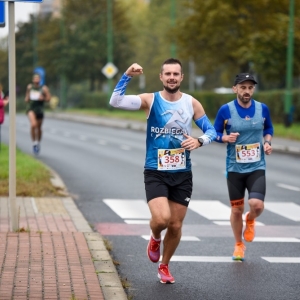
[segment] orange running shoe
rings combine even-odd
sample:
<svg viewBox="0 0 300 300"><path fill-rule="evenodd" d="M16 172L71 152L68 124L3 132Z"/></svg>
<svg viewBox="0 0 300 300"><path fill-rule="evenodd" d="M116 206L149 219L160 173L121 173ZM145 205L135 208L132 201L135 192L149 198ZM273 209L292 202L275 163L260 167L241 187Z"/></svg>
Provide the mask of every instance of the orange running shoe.
<svg viewBox="0 0 300 300"><path fill-rule="evenodd" d="M169 283L171 284L175 282L174 278L171 274L168 267L168 264L159 264L158 271L158 278L159 278L161 283L165 283L163 284Z"/></svg>
<svg viewBox="0 0 300 300"><path fill-rule="evenodd" d="M236 243L235 246L234 253L233 251L232 259L236 261L244 261L244 253L246 249L245 245L241 242L240 243Z"/></svg>
<svg viewBox="0 0 300 300"><path fill-rule="evenodd" d="M254 240L255 234L255 220L248 220L249 212L245 214L245 217L246 227L243 233L244 240L247 242L252 242Z"/></svg>

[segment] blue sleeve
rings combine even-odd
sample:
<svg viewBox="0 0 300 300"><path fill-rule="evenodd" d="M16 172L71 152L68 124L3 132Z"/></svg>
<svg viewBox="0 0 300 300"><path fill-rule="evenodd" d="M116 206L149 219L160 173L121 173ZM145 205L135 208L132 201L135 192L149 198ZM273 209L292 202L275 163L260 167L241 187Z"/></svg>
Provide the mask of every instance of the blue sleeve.
<svg viewBox="0 0 300 300"><path fill-rule="evenodd" d="M215 142L223 143L222 140L223 133L226 128L227 123L230 118L230 113L229 108L227 104L223 104L225 105L222 105L217 114L215 120L214 125L217 135Z"/></svg>
<svg viewBox="0 0 300 300"><path fill-rule="evenodd" d="M265 134L270 134L272 137L274 133L274 131L272 123L269 109L266 104L263 104L262 102L262 106L263 112L262 112L264 120L264 127L263 136L267 135Z"/></svg>
<svg viewBox="0 0 300 300"><path fill-rule="evenodd" d="M216 132L215 129L206 115L206 114L200 118L196 120L195 119L195 123L203 132L205 134L200 137L204 140L203 145L206 145L210 143L215 140L216 136Z"/></svg>

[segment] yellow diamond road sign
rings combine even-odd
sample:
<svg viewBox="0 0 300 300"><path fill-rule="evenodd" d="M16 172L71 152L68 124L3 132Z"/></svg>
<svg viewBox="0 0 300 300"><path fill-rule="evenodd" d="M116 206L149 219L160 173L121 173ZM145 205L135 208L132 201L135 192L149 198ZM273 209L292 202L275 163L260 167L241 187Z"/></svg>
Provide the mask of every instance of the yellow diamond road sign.
<svg viewBox="0 0 300 300"><path fill-rule="evenodd" d="M109 79L113 78L114 76L118 71L118 69L113 63L109 62L102 68L102 73Z"/></svg>

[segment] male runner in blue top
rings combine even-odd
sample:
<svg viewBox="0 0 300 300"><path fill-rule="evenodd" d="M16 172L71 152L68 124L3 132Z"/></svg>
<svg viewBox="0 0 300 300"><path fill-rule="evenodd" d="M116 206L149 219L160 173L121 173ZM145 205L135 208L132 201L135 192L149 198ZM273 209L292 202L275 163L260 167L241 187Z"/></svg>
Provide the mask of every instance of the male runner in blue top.
<svg viewBox="0 0 300 300"><path fill-rule="evenodd" d="M236 76L233 89L237 96L236 99L222 106L219 110L216 117L214 126L217 132L217 137L216 141L222 143L227 143L227 151L226 166L228 190L231 204L231 213L230 220L236 244L232 258L235 260L243 261L246 248L242 240L242 231L245 241L252 242L255 236L255 220L262 212L264 208L264 201L266 190L266 185L265 172L266 164L264 154L270 155L272 151L271 142L273 134L273 128L268 107L264 104L256 101L252 98L255 88L256 80L250 73L241 73ZM246 213L245 218L246 226L243 233L243 222L242 217L244 210L244 199L246 188L248 191L248 200L250 211Z"/></svg>
<svg viewBox="0 0 300 300"><path fill-rule="evenodd" d="M152 262L158 262L160 258L161 231L167 229L163 242L164 246L161 263L158 268L158 276L161 283L174 283L175 281L169 270L168 265L180 241L182 225L192 193L192 178L190 152L213 141L216 136L216 132L206 115L201 103L191 96L180 91L180 84L183 79L182 65L179 60L170 58L161 65L160 78L163 84L163 90L155 93L146 93L138 95L125 95L126 87L133 76L143 74L143 68L136 63L130 66L120 79L110 99L110 105L121 109L134 110L142 109L146 112L147 120L147 130L146 153L144 172L144 177L146 196L151 215L150 225L151 231L150 240L147 247L147 255ZM204 133L200 138L191 137L192 122L193 120Z"/></svg>

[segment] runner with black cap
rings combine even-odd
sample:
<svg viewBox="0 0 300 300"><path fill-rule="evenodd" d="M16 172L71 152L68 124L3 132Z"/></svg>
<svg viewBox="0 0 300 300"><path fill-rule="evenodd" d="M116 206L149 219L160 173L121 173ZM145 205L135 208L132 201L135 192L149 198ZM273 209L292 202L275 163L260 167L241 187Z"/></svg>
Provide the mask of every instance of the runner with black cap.
<svg viewBox="0 0 300 300"><path fill-rule="evenodd" d="M234 83L233 90L236 95L236 99L222 106L219 110L216 117L214 126L217 133L216 141L222 143L227 143L226 172L228 191L231 204L231 214L230 219L235 241L235 246L232 258L234 260L243 261L246 248L242 239L243 235L245 242L252 242L255 236L255 220L262 212L264 208L264 200L266 192L266 181L265 174L266 164L264 154L268 155L272 153L271 141L273 134L273 127L268 106L257 101L252 98L257 82L253 75L249 73L241 73L236 76ZM248 192L248 202L250 210L245 214L245 230L243 231L244 198L246 189Z"/></svg>

